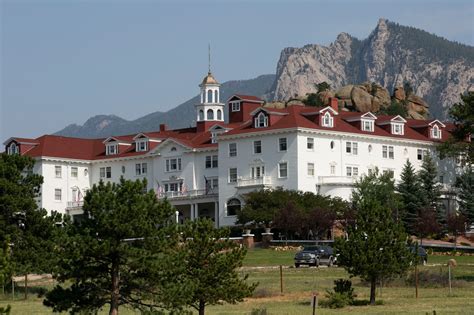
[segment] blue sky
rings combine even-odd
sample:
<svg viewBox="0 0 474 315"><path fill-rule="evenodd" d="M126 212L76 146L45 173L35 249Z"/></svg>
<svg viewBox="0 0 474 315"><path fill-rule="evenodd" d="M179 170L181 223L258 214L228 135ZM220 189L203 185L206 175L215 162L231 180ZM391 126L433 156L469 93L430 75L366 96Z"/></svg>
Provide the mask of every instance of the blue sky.
<svg viewBox="0 0 474 315"><path fill-rule="evenodd" d="M0 137L2 141L11 136L35 137L57 131L71 123L82 123L90 117L99 114L114 114L126 119L134 119L155 111L167 111L198 93L198 84L207 71L207 44L211 43L213 72L219 81L253 78L261 74L274 73L281 49L290 46L301 46L312 43L330 44L341 31L364 39L376 25L379 18L383 17L401 24L414 26L447 38L471 45L474 45L474 1L382 1L173 1L117 0L45 1L0 0L0 107Z"/></svg>

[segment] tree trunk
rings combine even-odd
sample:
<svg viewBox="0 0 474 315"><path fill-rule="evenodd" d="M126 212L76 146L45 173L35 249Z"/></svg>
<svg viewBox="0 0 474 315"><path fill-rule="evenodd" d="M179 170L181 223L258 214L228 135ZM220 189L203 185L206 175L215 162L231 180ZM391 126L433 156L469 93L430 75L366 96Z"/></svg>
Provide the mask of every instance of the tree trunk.
<svg viewBox="0 0 474 315"><path fill-rule="evenodd" d="M205 301L201 300L199 302L199 315L205 315Z"/></svg>
<svg viewBox="0 0 474 315"><path fill-rule="evenodd" d="M375 305L375 301L376 287L376 279L371 279L370 297L370 303L371 305Z"/></svg>
<svg viewBox="0 0 474 315"><path fill-rule="evenodd" d="M119 266L118 261L114 261L112 264L112 268L111 272L112 280L111 295L110 308L109 315L118 315L119 299L120 295L119 286L120 281Z"/></svg>

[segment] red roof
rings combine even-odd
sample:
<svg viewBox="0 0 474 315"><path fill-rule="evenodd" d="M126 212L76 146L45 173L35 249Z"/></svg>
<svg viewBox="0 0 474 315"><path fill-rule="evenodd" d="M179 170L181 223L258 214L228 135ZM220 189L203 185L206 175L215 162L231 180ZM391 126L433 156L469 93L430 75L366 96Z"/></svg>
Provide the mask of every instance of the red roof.
<svg viewBox="0 0 474 315"><path fill-rule="evenodd" d="M253 102L263 102L263 100L258 97L249 95L235 94L230 98L236 97L241 98L239 99Z"/></svg>
<svg viewBox="0 0 474 315"><path fill-rule="evenodd" d="M249 133L261 133L261 131L296 128L304 128L318 130L325 130L348 133L380 136L389 138L406 139L435 142L444 141L448 138L454 125L450 123L446 123L446 128L442 128L442 140L436 140L429 138L426 129L416 127L422 125L428 125L429 121L424 121L408 119L404 129L405 135L393 135L383 126L378 125L377 122L386 122L396 116L378 115L373 132L363 131L355 124L347 121L348 118L353 118L358 115L365 115L363 113L346 112L342 111L333 116L334 122L334 128L320 126L319 108L296 105L291 105L283 109L263 108L270 116L275 115L278 119L271 120L271 125L264 128L254 128L251 120L222 125L227 129L231 129L224 135L233 135ZM138 134L111 137L123 142L131 143L129 145L120 145L119 154L110 156L105 155L105 138L99 139L85 139L48 135L42 136L36 139L20 138L10 138L5 144L15 141L28 147L26 151L22 149L21 152L29 156L36 157L43 156L87 160L109 159L133 156L144 155L148 152L136 152L133 138ZM211 131L198 132L196 127L152 132L143 132L145 136L163 141L169 139L191 148L216 148L217 144L211 143ZM155 149L161 142L149 141L149 151ZM255 100L260 98L243 95L235 95L244 98L251 98Z"/></svg>

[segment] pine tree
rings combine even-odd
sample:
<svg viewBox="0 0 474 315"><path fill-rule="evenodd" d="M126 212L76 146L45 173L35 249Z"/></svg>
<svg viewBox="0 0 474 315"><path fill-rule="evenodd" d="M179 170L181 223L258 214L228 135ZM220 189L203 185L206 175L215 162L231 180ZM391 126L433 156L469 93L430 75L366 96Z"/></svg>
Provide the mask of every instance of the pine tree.
<svg viewBox="0 0 474 315"><path fill-rule="evenodd" d="M468 167L462 175L457 178L456 182L456 186L459 190L457 195L459 199L459 210L462 215L467 218L467 221L469 225L474 223L474 172L472 167Z"/></svg>
<svg viewBox="0 0 474 315"><path fill-rule="evenodd" d="M235 304L250 296L257 285L256 283L251 284L247 283L248 274L240 278L237 268L241 267L247 250L229 239L229 229L215 229L212 221L205 219L194 221L187 221L182 231L183 243L181 249L185 257L182 261L186 270L184 277L180 277L178 281L186 281L191 290L187 304L198 311L200 315L205 315L205 306L210 305L219 304L223 302Z"/></svg>
<svg viewBox="0 0 474 315"><path fill-rule="evenodd" d="M416 224L418 213L423 205L423 200L418 179L415 171L411 162L407 159L401 174L401 179L397 187L397 191L400 195L401 199L400 215L407 233L411 234L415 233L414 225Z"/></svg>
<svg viewBox="0 0 474 315"><path fill-rule="evenodd" d="M53 276L59 283L52 291L48 292L44 305L52 307L55 312L64 311L94 313L107 304L110 306L109 314L118 314L119 306L126 305L133 308L151 311L163 308L178 309L185 293L186 284L168 281L170 276L183 271L182 264L175 263L181 259L174 255L177 244L177 229L170 221L175 211L167 201L158 201L153 191L146 192L146 181L127 181L122 178L118 184L112 183L94 185L84 198L84 219L79 223L67 223L64 228L67 233L58 243L56 254L60 257L57 270ZM176 287L183 284L182 289Z"/></svg>
<svg viewBox="0 0 474 315"><path fill-rule="evenodd" d="M379 175L377 171L372 174L362 178L356 183L352 197L357 212L356 225L348 227L348 239L336 238L335 249L340 255L338 259L339 264L345 268L351 276L359 276L370 283L370 304L375 305L375 294L376 286L379 281L403 274L408 268L412 257L407 246L407 235L404 231L402 224L394 220L390 204L396 204L397 197L393 188L393 180L389 174ZM383 199L378 198L383 195Z"/></svg>
<svg viewBox="0 0 474 315"><path fill-rule="evenodd" d="M442 232L446 232L446 215L444 207L440 201L441 193L441 189L437 177L438 171L436 165L430 155L426 155L423 159L423 162L420 170L418 173L418 179L420 183L421 191L421 195L423 198L423 208L429 208L434 209L438 223L440 226Z"/></svg>

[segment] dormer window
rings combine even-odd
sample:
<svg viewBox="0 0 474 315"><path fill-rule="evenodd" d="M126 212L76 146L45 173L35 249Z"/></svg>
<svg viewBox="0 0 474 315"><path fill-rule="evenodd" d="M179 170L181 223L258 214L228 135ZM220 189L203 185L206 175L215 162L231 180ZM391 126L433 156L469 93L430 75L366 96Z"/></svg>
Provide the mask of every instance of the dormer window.
<svg viewBox="0 0 474 315"><path fill-rule="evenodd" d="M332 128L334 123L333 122L333 118L329 112L327 111L322 117L321 122L322 126L327 127L328 127Z"/></svg>
<svg viewBox="0 0 474 315"><path fill-rule="evenodd" d="M364 131L373 132L374 130L374 121L372 120L362 120L361 122L362 130Z"/></svg>
<svg viewBox="0 0 474 315"><path fill-rule="evenodd" d="M392 121L391 126L391 133L395 135L404 135L404 124L402 123L393 123Z"/></svg>
<svg viewBox="0 0 474 315"><path fill-rule="evenodd" d="M256 128L260 128L267 127L268 125L268 118L262 111L257 117L255 120L255 126Z"/></svg>
<svg viewBox="0 0 474 315"><path fill-rule="evenodd" d="M107 144L106 147L106 155L114 155L118 154L118 144Z"/></svg>
<svg viewBox="0 0 474 315"><path fill-rule="evenodd" d="M240 111L240 102L232 102L230 103L232 112L236 112Z"/></svg>
<svg viewBox="0 0 474 315"><path fill-rule="evenodd" d="M146 139L141 139L136 141L136 151L139 152L144 152L148 151L148 140Z"/></svg>
<svg viewBox="0 0 474 315"><path fill-rule="evenodd" d="M19 147L15 142L11 142L11 143L7 150L8 155L19 154Z"/></svg>
<svg viewBox="0 0 474 315"><path fill-rule="evenodd" d="M441 139L441 132L440 128L436 125L434 125L431 129L431 138L437 139Z"/></svg>

